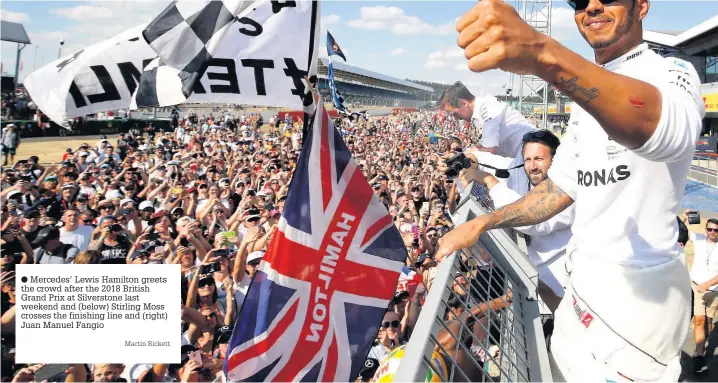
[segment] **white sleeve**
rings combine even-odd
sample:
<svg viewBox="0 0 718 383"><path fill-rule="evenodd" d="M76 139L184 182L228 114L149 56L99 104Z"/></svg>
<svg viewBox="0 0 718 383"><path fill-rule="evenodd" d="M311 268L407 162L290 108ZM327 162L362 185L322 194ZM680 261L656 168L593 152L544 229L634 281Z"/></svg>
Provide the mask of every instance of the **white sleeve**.
<svg viewBox="0 0 718 383"><path fill-rule="evenodd" d="M702 128L702 120L705 113L705 105L701 97L700 80L691 64L679 59L671 58L667 68L661 73L662 81L656 84L662 96L662 107L660 120L651 138L642 146L632 150L636 154L651 161L660 162L672 162L693 155L696 140Z"/></svg>
<svg viewBox="0 0 718 383"><path fill-rule="evenodd" d="M501 124L503 119L505 105L496 99L490 98L492 99L483 100L478 107L478 111L475 111L474 118L478 118L481 122L482 126L482 131L481 146L488 148L493 148L499 146Z"/></svg>
<svg viewBox="0 0 718 383"><path fill-rule="evenodd" d="M570 227L572 223L574 215L574 207L573 204L555 216L544 222L534 225L519 227L515 227L514 229L525 234L533 236L540 236L547 235L555 231ZM496 208L503 207L520 199L521 197L518 193L502 184L497 184L488 192L493 201Z"/></svg>
<svg viewBox="0 0 718 383"><path fill-rule="evenodd" d="M556 154L553 159L552 164L548 171L548 178L563 191L569 195L572 200L576 201L577 195L577 179L576 150L576 144L574 141L572 129L569 129L557 149Z"/></svg>

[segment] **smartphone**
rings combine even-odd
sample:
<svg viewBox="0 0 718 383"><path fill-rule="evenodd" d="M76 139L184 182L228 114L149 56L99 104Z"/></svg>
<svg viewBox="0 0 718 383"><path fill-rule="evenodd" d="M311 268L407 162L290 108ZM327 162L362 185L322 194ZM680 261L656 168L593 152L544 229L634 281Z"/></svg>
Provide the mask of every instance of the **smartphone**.
<svg viewBox="0 0 718 383"><path fill-rule="evenodd" d="M202 265L200 268L200 274L210 274L220 270L220 265L217 261L208 265ZM228 250L224 249L222 250L226 250L228 254ZM217 253L219 252L214 252Z"/></svg>
<svg viewBox="0 0 718 383"><path fill-rule="evenodd" d="M221 233L226 239L227 240L223 243L226 245L230 245L236 242L237 240L237 232L235 231L226 231Z"/></svg>
<svg viewBox="0 0 718 383"><path fill-rule="evenodd" d="M154 253L163 253L164 251L164 246L155 246L154 249Z"/></svg>
<svg viewBox="0 0 718 383"><path fill-rule="evenodd" d="M49 381L54 381L57 379L52 379L63 373L69 368L69 364L49 364L37 370L34 375L35 377L35 381L41 382L46 380Z"/></svg>
<svg viewBox="0 0 718 383"><path fill-rule="evenodd" d="M203 363L201 353L201 351L197 350L199 351L194 351L189 353L188 356L189 356L189 360L193 360L199 363L200 365L200 367Z"/></svg>
<svg viewBox="0 0 718 383"><path fill-rule="evenodd" d="M424 202L421 209L424 210L428 211L429 209L430 202Z"/></svg>

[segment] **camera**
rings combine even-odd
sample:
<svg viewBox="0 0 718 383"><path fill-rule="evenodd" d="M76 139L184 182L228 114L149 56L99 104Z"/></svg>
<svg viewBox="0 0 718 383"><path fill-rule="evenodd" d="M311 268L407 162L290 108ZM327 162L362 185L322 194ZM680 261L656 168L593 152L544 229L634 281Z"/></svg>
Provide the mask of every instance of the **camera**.
<svg viewBox="0 0 718 383"><path fill-rule="evenodd" d="M220 265L217 261L208 265L202 265L200 268L200 274L210 274L215 272L220 271Z"/></svg>
<svg viewBox="0 0 718 383"><path fill-rule="evenodd" d="M444 172L448 179L453 179L457 178L462 170L470 168L472 166L472 162L462 151L448 160L446 164L447 164L448 169Z"/></svg>
<svg viewBox="0 0 718 383"><path fill-rule="evenodd" d="M700 217L700 213L695 211L689 211L691 212L687 212L688 222L686 223L691 224L700 224L701 219Z"/></svg>
<svg viewBox="0 0 718 383"><path fill-rule="evenodd" d="M113 232L118 233L116 232L121 232L123 229L122 225L118 224L114 224L110 226L110 231Z"/></svg>

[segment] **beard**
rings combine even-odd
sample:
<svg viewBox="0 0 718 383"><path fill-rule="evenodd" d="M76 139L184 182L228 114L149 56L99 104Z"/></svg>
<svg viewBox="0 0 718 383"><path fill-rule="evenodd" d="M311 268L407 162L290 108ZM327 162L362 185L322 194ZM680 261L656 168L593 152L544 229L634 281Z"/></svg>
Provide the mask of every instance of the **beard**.
<svg viewBox="0 0 718 383"><path fill-rule="evenodd" d="M528 177L530 182L533 187L537 186L539 184L547 178L548 178L546 173L542 172L538 171L540 172L532 173L528 173L527 176Z"/></svg>
<svg viewBox="0 0 718 383"><path fill-rule="evenodd" d="M628 12L628 19L622 24L618 26L613 36L609 38L605 39L599 39L593 41L589 40L587 36L583 30L579 28L579 31L583 38L588 42L592 49L596 50L605 49L612 46L620 40L623 36L628 34L634 22L634 13L635 1L634 1Z"/></svg>

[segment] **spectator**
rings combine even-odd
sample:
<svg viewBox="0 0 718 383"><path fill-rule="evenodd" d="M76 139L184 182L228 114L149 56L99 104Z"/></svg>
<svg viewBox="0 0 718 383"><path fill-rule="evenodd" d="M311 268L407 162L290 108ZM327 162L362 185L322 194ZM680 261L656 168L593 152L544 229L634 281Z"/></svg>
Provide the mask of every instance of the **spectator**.
<svg viewBox="0 0 718 383"><path fill-rule="evenodd" d="M81 253L87 250L89 246L94 228L80 223L80 217L78 211L70 208L63 213L62 221L64 224L62 228L60 228L60 241L65 244L69 244L75 246Z"/></svg>
<svg viewBox="0 0 718 383"><path fill-rule="evenodd" d="M694 372L704 372L707 368L705 357L705 345L708 335L712 333L714 319L718 308L718 245L718 219L709 219L706 224L706 235L688 233L689 237L694 245L694 259L690 273L694 295L693 318L696 353L694 357ZM687 223L687 216L684 212L683 221Z"/></svg>

